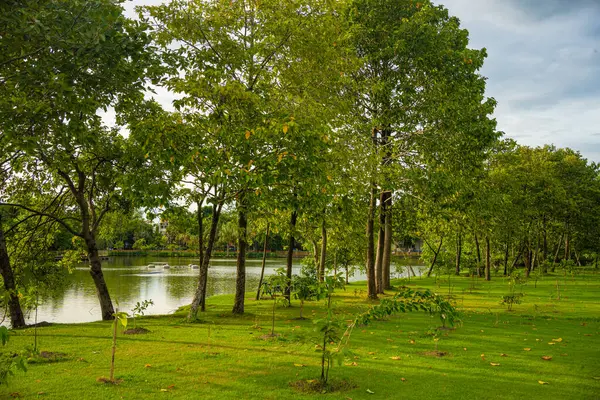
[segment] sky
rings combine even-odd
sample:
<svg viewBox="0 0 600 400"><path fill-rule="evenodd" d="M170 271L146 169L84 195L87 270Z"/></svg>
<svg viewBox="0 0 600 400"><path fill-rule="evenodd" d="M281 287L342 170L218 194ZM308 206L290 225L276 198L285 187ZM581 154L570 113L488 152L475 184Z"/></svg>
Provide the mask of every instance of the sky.
<svg viewBox="0 0 600 400"><path fill-rule="evenodd" d="M487 79L487 95L496 99L498 103L494 116L498 124L498 129L521 144L532 146L551 144L561 147L569 147L579 152L590 161L600 162L600 0L439 0L435 4L444 4L451 14L459 18L462 27L468 29L471 48L486 48L488 57L481 72ZM131 0L126 5L127 14L132 17L134 5L158 4L163 0ZM159 91L157 99L168 104L174 97L165 91Z"/></svg>

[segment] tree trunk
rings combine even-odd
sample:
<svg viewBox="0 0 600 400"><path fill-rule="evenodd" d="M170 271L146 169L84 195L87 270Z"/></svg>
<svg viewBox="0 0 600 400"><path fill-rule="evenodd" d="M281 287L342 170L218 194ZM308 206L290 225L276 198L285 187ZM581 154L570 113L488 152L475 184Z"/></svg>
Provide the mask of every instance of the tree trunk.
<svg viewBox="0 0 600 400"><path fill-rule="evenodd" d="M203 231L203 223L202 202L198 200L197 205L198 209L197 212L198 234L199 257L199 265L200 267L203 263L204 248Z"/></svg>
<svg viewBox="0 0 600 400"><path fill-rule="evenodd" d="M103 320L112 320L114 312L115 313L111 299L103 274L101 266L101 262L98 251L94 234L88 232L85 238L87 249L88 258L90 266L90 272L96 288L96 293L100 304L102 317Z"/></svg>
<svg viewBox="0 0 600 400"><path fill-rule="evenodd" d="M257 302L260 299L262 283L263 283L265 267L268 241L270 228L270 223L267 223L266 232L263 249L262 263L261 268L261 273L258 286L256 298Z"/></svg>
<svg viewBox="0 0 600 400"><path fill-rule="evenodd" d="M20 328L26 326L24 316L21 308L14 278L14 273L10 264L10 260L7 249L2 222L2 216L0 212L0 272L2 276L5 290L8 295L8 305L11 321L12 328Z"/></svg>
<svg viewBox="0 0 600 400"><path fill-rule="evenodd" d="M322 222L321 233L322 237L321 246L321 250L319 268L319 277L322 282L325 276L325 269L327 249L327 232L324 218Z"/></svg>
<svg viewBox="0 0 600 400"><path fill-rule="evenodd" d="M432 261L429 269L427 275L427 277L431 277L430 276L436 263L438 255L441 249L443 242L443 236L442 238L441 236L440 241L437 251L436 251L432 249L430 250L434 251L434 257ZM408 275L410 278L410 273Z"/></svg>
<svg viewBox="0 0 600 400"><path fill-rule="evenodd" d="M371 299L377 299L377 292L375 274L374 231L375 208L376 190L375 186L372 182L371 186L370 201L367 225L367 264L366 269L367 273L368 293L368 297Z"/></svg>
<svg viewBox="0 0 600 400"><path fill-rule="evenodd" d="M504 259L504 268L503 275L506 276L507 276L508 270L509 250L510 244L510 239L508 239L506 243Z"/></svg>
<svg viewBox="0 0 600 400"><path fill-rule="evenodd" d="M297 218L297 209L294 209L291 214L290 225L290 233L288 249L286 264L286 273L287 281L284 295L289 304L291 304L291 286L292 272L293 252L295 241L294 234L296 226Z"/></svg>
<svg viewBox="0 0 600 400"><path fill-rule="evenodd" d="M560 238L559 238L554 256L551 268L551 272L554 272L555 270L555 265L558 261L559 254L561 246L563 239L564 234L561 234Z"/></svg>
<svg viewBox="0 0 600 400"><path fill-rule="evenodd" d="M385 221L384 230L383 262L383 290L391 290L391 262L392 240L392 192L388 191L383 193L385 194L384 204L383 202L384 208Z"/></svg>
<svg viewBox="0 0 600 400"><path fill-rule="evenodd" d="M206 308L206 294L208 275L208 269L211 256L215 241L216 241L216 236L218 224L222 207L222 201L213 205L211 224L207 246L203 258L203 262L200 267L198 284L190 309L188 320L192 321L197 318L198 310L204 312Z"/></svg>
<svg viewBox="0 0 600 400"><path fill-rule="evenodd" d="M383 285L383 256L384 252L385 232L385 213L383 204L385 200L384 193L383 191L380 195L379 229L375 262L376 289L378 294L384 294Z"/></svg>
<svg viewBox="0 0 600 400"><path fill-rule="evenodd" d="M317 242L314 238L313 240L312 238L311 243L313 247L313 256L317 275L320 281L323 281L324 278L320 276L320 271L319 267L320 263L319 251Z"/></svg>
<svg viewBox="0 0 600 400"><path fill-rule="evenodd" d="M547 232L547 219L545 215L544 214L543 221L543 261L546 262L548 258L548 251Z"/></svg>
<svg viewBox="0 0 600 400"><path fill-rule="evenodd" d="M238 214L238 247L237 262L236 289L235 298L232 313L237 314L243 314L244 312L245 289L246 273L245 266L246 258L247 236L247 218L245 206L243 203L243 197L241 198L238 205L239 209Z"/></svg>
<svg viewBox="0 0 600 400"><path fill-rule="evenodd" d="M456 256L455 273L457 276L460 275L460 269L462 250L462 234L459 232L457 235L456 252Z"/></svg>
<svg viewBox="0 0 600 400"><path fill-rule="evenodd" d="M491 279L491 249L489 237L485 236L486 246L486 256L485 275L485 279L488 281L492 280Z"/></svg>
<svg viewBox="0 0 600 400"><path fill-rule="evenodd" d="M480 277L481 277L481 255L479 243L477 235L475 233L474 237L476 246L477 267L477 276Z"/></svg>

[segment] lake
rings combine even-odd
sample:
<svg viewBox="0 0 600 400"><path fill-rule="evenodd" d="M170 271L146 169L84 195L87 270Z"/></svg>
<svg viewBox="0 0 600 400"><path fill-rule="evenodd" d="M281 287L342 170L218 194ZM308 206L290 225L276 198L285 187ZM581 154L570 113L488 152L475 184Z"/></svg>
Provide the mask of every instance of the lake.
<svg viewBox="0 0 600 400"><path fill-rule="evenodd" d="M187 266L196 260L189 258L123 257L112 257L103 263L103 271L113 302L118 302L120 311L130 311L137 301L152 300L155 304L147 309L146 315L172 313L182 306L190 303L197 285L199 270ZM64 288L57 293L42 299L38 312L37 320L60 323L90 322L101 319L101 314L93 283L87 267L81 266L68 275ZM209 297L214 295L235 293L235 259L215 259L211 261L207 286L207 293ZM260 277L261 260L247 260L246 281L246 291L255 291ZM285 266L285 259L266 260L265 276L274 274L276 269ZM171 265L170 269L157 268L151 269L147 267L150 262L165 262ZM301 264L299 260L294 260L293 273L300 273ZM367 280L365 275L357 273L350 281ZM33 323L34 315L30 314L27 323ZM406 260L412 265L416 265L416 260Z"/></svg>

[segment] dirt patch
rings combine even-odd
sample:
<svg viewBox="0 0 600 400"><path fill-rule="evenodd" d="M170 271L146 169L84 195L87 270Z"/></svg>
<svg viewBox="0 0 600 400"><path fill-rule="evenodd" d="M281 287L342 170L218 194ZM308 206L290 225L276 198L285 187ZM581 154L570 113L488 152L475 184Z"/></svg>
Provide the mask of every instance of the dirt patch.
<svg viewBox="0 0 600 400"><path fill-rule="evenodd" d="M276 333L272 334L268 334L260 336L259 338L263 340L269 340L274 339L280 336L280 334Z"/></svg>
<svg viewBox="0 0 600 400"><path fill-rule="evenodd" d="M128 329L124 331L123 330L123 334L129 335L142 334L146 334L150 332L148 329L140 327L136 328Z"/></svg>
<svg viewBox="0 0 600 400"><path fill-rule="evenodd" d="M322 394L334 392L341 392L357 388L358 386L348 381L344 380L331 380L326 383L324 383L317 379L311 380L300 380L288 383L290 386L298 392L305 393L317 393Z"/></svg>
<svg viewBox="0 0 600 400"><path fill-rule="evenodd" d="M97 382L105 384L108 384L117 385L123 382L123 379L119 379L111 380L109 378L103 377L99 377L98 379L97 377Z"/></svg>
<svg viewBox="0 0 600 400"><path fill-rule="evenodd" d="M449 354L448 352L440 351L428 351L426 352L420 353L426 356L435 357L442 358L440 357L448 356Z"/></svg>
<svg viewBox="0 0 600 400"><path fill-rule="evenodd" d="M42 351L39 354L40 357L46 359L51 359L64 358L68 355L66 354L67 353Z"/></svg>

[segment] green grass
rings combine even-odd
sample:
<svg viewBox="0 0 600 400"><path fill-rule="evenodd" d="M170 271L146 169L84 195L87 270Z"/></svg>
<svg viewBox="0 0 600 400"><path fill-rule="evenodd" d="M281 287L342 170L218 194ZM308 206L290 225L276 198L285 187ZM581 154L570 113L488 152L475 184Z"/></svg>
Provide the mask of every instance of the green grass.
<svg viewBox="0 0 600 400"><path fill-rule="evenodd" d="M320 377L319 356L311 339L316 337L311 320L298 321L299 306L277 309L276 331L282 336L268 340L260 338L269 332L271 301L254 301L248 293L245 316L231 316L232 295L208 299L208 311L202 315L203 323L185 324L183 314L143 318L138 324L150 330L148 335L119 336L116 360L116 376L124 381L117 386L98 383L96 379L109 373L111 338L110 324L106 322L54 326L38 329L40 350L67 353L66 361L30 364L28 373L17 372L7 386L0 387L0 398L15 396L31 399L281 399L285 398L378 399L599 399L600 392L600 275L589 272L572 278L560 275L543 277L534 288L533 280L516 290L525 293L522 303L509 313L499 301L509 290L504 278L496 277L489 283L478 279L473 290L471 278L413 279L410 285L416 288L430 288L446 296L449 290L462 314L463 326L443 333L437 349L448 354L442 357L428 355L434 348L434 342L425 332L440 325L439 319L423 314L403 314L356 329L350 340L355 356L340 367L334 366L330 372L331 379L347 381L355 387L342 392L314 395L295 392L289 382ZM335 308L342 318L368 308L365 283L355 283L335 295ZM33 329L14 332L6 350L17 352L33 342ZM312 317L323 316L323 303L308 303L304 314ZM561 301L556 299L556 281L560 285ZM541 356L552 356L549 362Z"/></svg>

